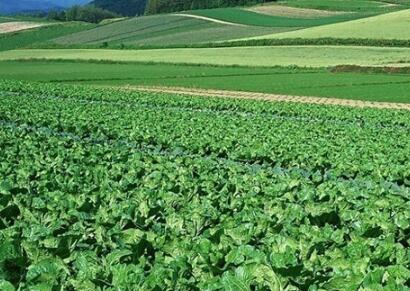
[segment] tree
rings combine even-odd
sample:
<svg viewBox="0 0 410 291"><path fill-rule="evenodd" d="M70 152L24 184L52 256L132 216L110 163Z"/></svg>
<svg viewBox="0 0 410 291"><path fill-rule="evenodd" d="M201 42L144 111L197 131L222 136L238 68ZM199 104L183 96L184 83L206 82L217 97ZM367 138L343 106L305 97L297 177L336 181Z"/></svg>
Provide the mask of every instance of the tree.
<svg viewBox="0 0 410 291"><path fill-rule="evenodd" d="M146 8L147 0L95 0L90 3L97 7L114 12L115 13L124 16L133 16L140 15L144 14Z"/></svg>

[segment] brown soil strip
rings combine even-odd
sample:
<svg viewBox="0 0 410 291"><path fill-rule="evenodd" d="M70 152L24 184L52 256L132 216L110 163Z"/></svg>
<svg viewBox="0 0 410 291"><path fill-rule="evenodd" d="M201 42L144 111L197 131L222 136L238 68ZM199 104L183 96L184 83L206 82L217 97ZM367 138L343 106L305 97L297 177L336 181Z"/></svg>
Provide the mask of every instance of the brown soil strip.
<svg viewBox="0 0 410 291"><path fill-rule="evenodd" d="M321 10L313 9L299 8L284 6L276 4L265 4L267 5L262 5L250 7L245 9L251 11L258 13L274 16L301 18L307 19L312 18L317 18L326 17L343 14L349 13L350 12L333 11Z"/></svg>
<svg viewBox="0 0 410 291"><path fill-rule="evenodd" d="M30 29L46 25L42 23L24 22L7 22L5 23L0 23L0 34L4 33L8 33L15 32L28 29Z"/></svg>
<svg viewBox="0 0 410 291"><path fill-rule="evenodd" d="M235 98L240 99L248 99L269 101L286 102L303 103L327 105L335 105L355 107L366 108L397 109L410 110L410 104L366 101L344 99L328 98L319 97L301 96L282 95L252 92L234 91L221 90L188 88L178 87L168 87L146 86L128 86L122 88L130 90L135 90L160 93L166 93L186 95L194 96L209 97Z"/></svg>

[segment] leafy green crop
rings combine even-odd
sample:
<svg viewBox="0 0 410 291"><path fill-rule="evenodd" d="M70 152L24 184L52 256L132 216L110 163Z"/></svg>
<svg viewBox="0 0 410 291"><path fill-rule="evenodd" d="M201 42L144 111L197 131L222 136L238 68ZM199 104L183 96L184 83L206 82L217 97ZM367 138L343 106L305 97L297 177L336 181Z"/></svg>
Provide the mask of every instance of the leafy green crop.
<svg viewBox="0 0 410 291"><path fill-rule="evenodd" d="M409 246L410 213L409 112L310 105L260 102L241 100L208 99L71 86L3 81L0 86L0 286L2 290L336 290L408 290L410 282L410 259Z"/></svg>

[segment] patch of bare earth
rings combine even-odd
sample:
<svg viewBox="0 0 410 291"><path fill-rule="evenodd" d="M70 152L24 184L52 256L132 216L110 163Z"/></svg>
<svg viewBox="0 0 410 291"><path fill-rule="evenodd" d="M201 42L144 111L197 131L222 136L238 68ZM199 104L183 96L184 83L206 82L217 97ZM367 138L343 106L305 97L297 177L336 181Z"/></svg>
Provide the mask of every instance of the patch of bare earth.
<svg viewBox="0 0 410 291"><path fill-rule="evenodd" d="M397 109L410 110L410 104L398 103L378 102L354 100L331 98L303 96L280 95L276 94L258 93L253 92L233 91L221 90L188 88L178 87L168 87L146 86L125 86L124 89L150 92L178 94L185 95L205 97L218 97L225 98L248 99L268 101L285 102L304 103L326 105L334 105L366 108Z"/></svg>
<svg viewBox="0 0 410 291"><path fill-rule="evenodd" d="M8 33L15 32L23 30L30 29L46 25L42 23L26 22L7 22L5 23L0 23L0 34L4 33Z"/></svg>
<svg viewBox="0 0 410 291"><path fill-rule="evenodd" d="M348 12L333 11L321 10L313 9L299 8L284 6L276 4L269 4L267 5L263 5L247 8L248 11L252 11L258 13L274 16L288 17L295 18L317 18L326 17L343 14Z"/></svg>

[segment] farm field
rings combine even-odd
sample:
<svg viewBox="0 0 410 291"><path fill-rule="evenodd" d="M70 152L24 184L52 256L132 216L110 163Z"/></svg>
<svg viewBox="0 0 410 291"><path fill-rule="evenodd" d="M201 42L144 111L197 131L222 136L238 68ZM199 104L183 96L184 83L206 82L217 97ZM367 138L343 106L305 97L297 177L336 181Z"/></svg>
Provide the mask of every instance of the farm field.
<svg viewBox="0 0 410 291"><path fill-rule="evenodd" d="M285 0L280 2L281 3L287 6L294 7L316 9L322 10L337 11L362 12L364 11L369 12L380 12L385 13L410 7L410 3L406 0L390 0L386 1L370 0L345 0L341 1L337 0Z"/></svg>
<svg viewBox="0 0 410 291"><path fill-rule="evenodd" d="M410 9L400 11L352 21L342 23L326 25L318 27L300 30L294 32L282 33L277 35L263 36L263 38L305 38L309 39L313 38L354 38L375 39L406 40L410 40L410 33L408 20L410 17Z"/></svg>
<svg viewBox="0 0 410 291"><path fill-rule="evenodd" d="M26 30L35 28L40 27L46 25L45 23L33 22L24 22L14 21L12 22L8 22L0 23L0 34L17 32L18 31Z"/></svg>
<svg viewBox="0 0 410 291"><path fill-rule="evenodd" d="M410 103L410 97L408 93L410 89L410 82L408 72L387 74L367 72L342 72L332 73L332 70L322 68L314 69L292 68L223 67L161 64L127 63L106 63L43 61L2 61L0 65L0 79L7 79L61 83L89 84L101 86L114 86L118 87L139 86L161 86L228 90L256 92L304 96L328 97L370 101Z"/></svg>
<svg viewBox="0 0 410 291"><path fill-rule="evenodd" d="M372 14L355 14L351 13L339 14L327 17L313 18L310 17L306 18L301 17L297 18L295 17L277 16L264 14L238 8L220 8L216 9L210 9L189 11L190 14L198 15L220 20L236 23L247 25L273 27L293 27L298 28L315 26L346 21L371 15Z"/></svg>
<svg viewBox="0 0 410 291"><path fill-rule="evenodd" d="M45 10L32 15L0 16L0 30L17 22L46 26L0 34L0 291L134 291L200 291L410 291L410 2L406 0L279 0L274 2L258 0L148 0L145 10L143 0L96 0L88 7L69 8L48 14ZM99 22L92 24L71 19ZM81 4L87 0L70 0Z"/></svg>
<svg viewBox="0 0 410 291"><path fill-rule="evenodd" d="M409 144L407 138L410 125L408 111L383 110L202 98L68 86L2 80L0 84L0 134L1 152L1 249L2 286L17 286L21 288L107 289L112 287L151 290L156 288L225 290L238 285L244 290L293 290L313 288L327 290L359 289L402 290L407 288L409 279L409 218L408 196L410 186L408 160Z"/></svg>
<svg viewBox="0 0 410 291"><path fill-rule="evenodd" d="M95 26L94 24L76 23L66 23L62 24L55 24L43 27L17 32L5 34L0 34L0 51L3 51L16 49L34 45L40 43L46 42L54 38L68 34L91 28Z"/></svg>
<svg viewBox="0 0 410 291"><path fill-rule="evenodd" d="M165 45L186 44L217 41L221 41L269 34L291 30L293 28L282 28L246 27L234 25L225 25L216 23L209 21L174 15L154 15L128 19L96 27L96 28L72 34L54 39L50 42L61 46L68 45L76 45L89 46L101 44L105 42L108 46L131 45Z"/></svg>
<svg viewBox="0 0 410 291"><path fill-rule="evenodd" d="M324 67L340 65L393 66L402 66L410 62L410 48L364 47L342 46L277 46L273 47L243 47L221 48L175 49L131 50L87 49L24 49L0 52L0 60L48 59L75 60L99 60L133 62L176 63L196 64L258 66L288 66L311 67Z"/></svg>
<svg viewBox="0 0 410 291"><path fill-rule="evenodd" d="M338 11L334 11L314 9L292 7L286 6L276 2L267 3L260 5L252 6L245 9L248 11L252 11L257 13L269 15L274 16L280 16L285 17L310 19L319 18L333 16L348 13L350 12Z"/></svg>

